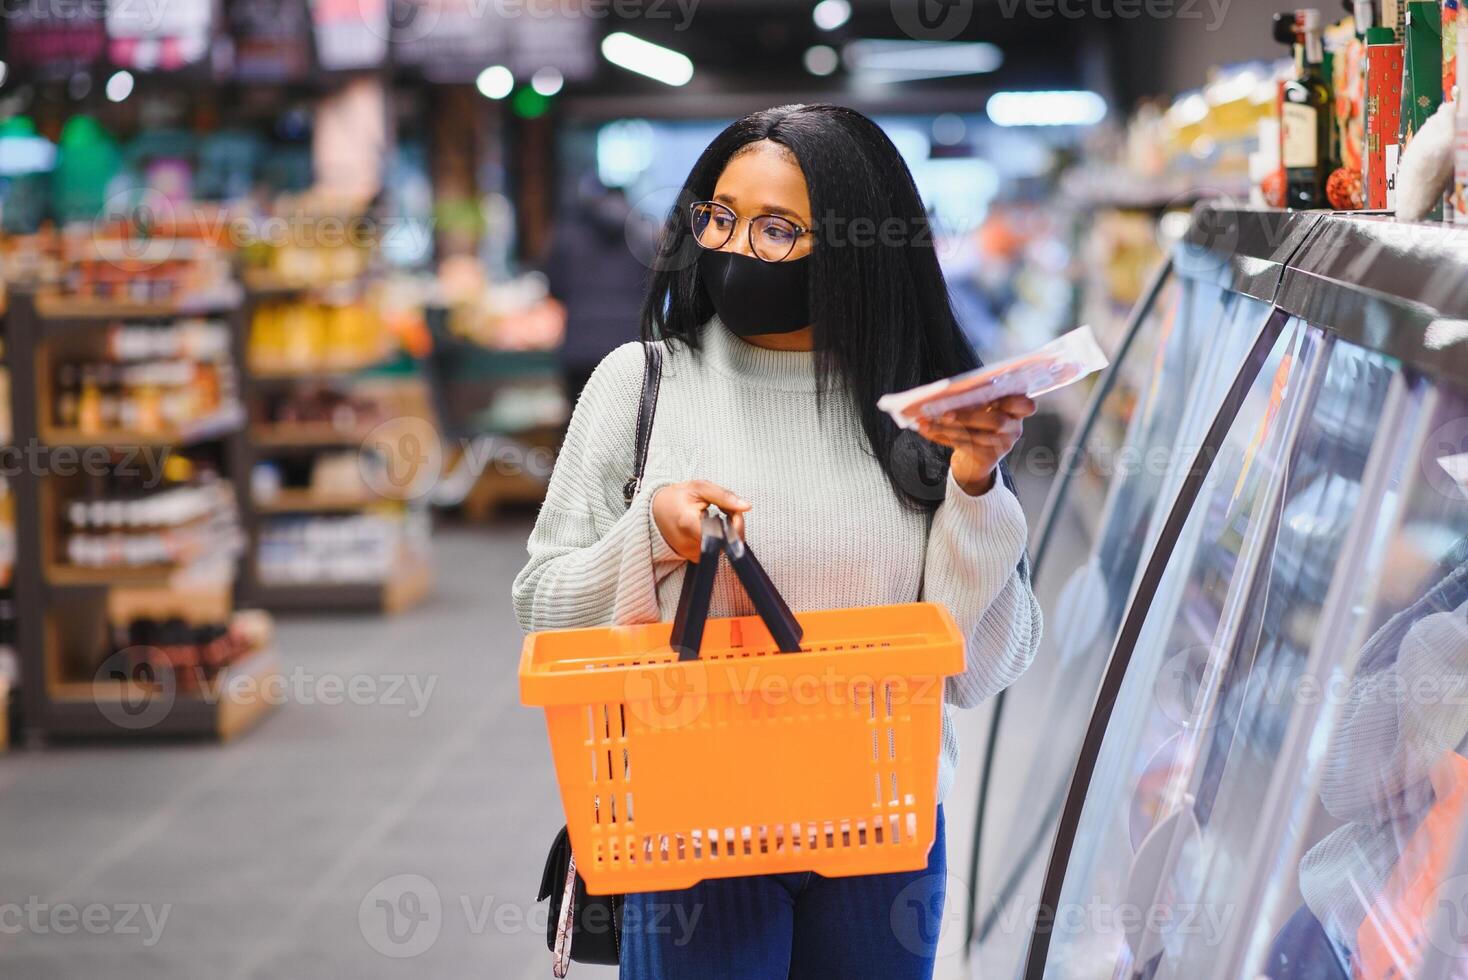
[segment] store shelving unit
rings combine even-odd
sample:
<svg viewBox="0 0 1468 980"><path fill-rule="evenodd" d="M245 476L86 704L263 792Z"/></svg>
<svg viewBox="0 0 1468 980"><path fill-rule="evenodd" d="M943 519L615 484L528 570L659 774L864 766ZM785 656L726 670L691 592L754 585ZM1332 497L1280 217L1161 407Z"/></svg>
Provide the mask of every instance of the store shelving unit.
<svg viewBox="0 0 1468 980"><path fill-rule="evenodd" d="M8 677L0 672L0 753L8 752L16 695ZM7 323L6 285L0 281L0 379L4 380L6 392L10 389L9 376L10 356ZM14 493L13 482L6 480L3 485L3 491L7 496ZM13 597L8 601L12 614L19 612ZM13 589L14 566L12 562L8 587ZM0 404L0 412L8 416L9 404ZM11 432L4 432L0 435L7 443L12 437ZM13 542L16 529L12 526L6 530Z"/></svg>
<svg viewBox="0 0 1468 980"><path fill-rule="evenodd" d="M1104 387L1149 364L1148 346L1160 351L1154 389L1184 396L1144 402L1122 431L1106 434L1099 400L1089 409L1078 436L1158 452L1181 467L1164 479L1125 469L1108 478L1100 521L1079 536L1065 526L1074 510L1093 506L1075 474L1058 480L1036 536L1036 589L1057 624L1031 671L1009 690L986 768L1003 773L979 814L973 976L1067 977L1109 973L1163 977L1282 976L1281 963L1314 976L1348 975L1358 936L1333 919L1316 922L1306 887L1323 834L1355 819L1335 812L1323 767L1369 796L1377 770L1327 758L1365 745L1341 697L1288 696L1342 682L1371 684L1410 660L1384 623L1452 612L1468 593L1460 577L1468 541L1468 482L1456 468L1468 389L1468 346L1450 339L1468 311L1468 279L1453 230L1368 216L1209 208L1176 248L1168 273L1184 288L1150 296L1129 329L1129 345L1099 382ZM1057 913L1079 899L1147 908L1240 910L1223 936L1154 936L1081 927ZM1417 819L1404 789L1353 832L1406 842ZM1354 901L1369 919L1381 893L1357 854L1345 849ZM1423 948L1426 919L1394 927L1401 951ZM995 928L1018 909L1035 913L1026 930ZM1403 959L1402 975L1450 977L1443 961L1417 972ZM1301 941L1298 926L1321 930L1316 946ZM1468 866L1468 844L1454 866Z"/></svg>
<svg viewBox="0 0 1468 980"><path fill-rule="evenodd" d="M252 497L246 521L245 593L253 604L277 611L378 611L396 614L423 601L432 590L432 572L426 557L406 551L379 581L314 581L273 583L262 579L258 557L264 526L270 521L292 516L341 515L404 510L418 503L381 498L365 488L360 495L283 487L267 497ZM325 423L274 424L260 420L259 405L269 393L301 384L345 384L389 362L391 354L385 351L379 356L353 363L304 368L293 365L263 366L241 357L241 390L245 405L248 438L244 442L246 474L263 459L313 457L322 453L360 450L370 431L342 429ZM253 324L257 307L266 303L303 299L347 284L317 287L285 280L257 271L247 271L243 323ZM250 485L243 492L253 494Z"/></svg>
<svg viewBox="0 0 1468 980"><path fill-rule="evenodd" d="M17 519L16 605L27 614L18 622L18 645L23 674L22 728L29 743L69 737L233 737L259 720L272 707L267 699L249 694L280 671L275 652L266 645L223 669L211 682L197 689L148 688L131 679L115 679L96 671L86 644L104 632L115 597L130 596L146 608L150 595L195 595L199 609L232 611L237 582L232 573L202 576L196 563L114 568L79 567L60 561L59 475L22 466L13 481ZM217 442L242 524L250 520L245 416L240 405L229 405L214 416L184 429L142 432L115 430L86 433L51 425L53 360L56 347L88 342L114 322L165 320L182 316L210 315L231 325L231 355L238 369L244 359L242 308L237 297L221 296L207 303L174 305L84 301L44 294L11 293L7 321L7 355L13 367L11 393L14 443L48 453L57 449L164 450ZM146 723L130 724L128 719L146 717Z"/></svg>

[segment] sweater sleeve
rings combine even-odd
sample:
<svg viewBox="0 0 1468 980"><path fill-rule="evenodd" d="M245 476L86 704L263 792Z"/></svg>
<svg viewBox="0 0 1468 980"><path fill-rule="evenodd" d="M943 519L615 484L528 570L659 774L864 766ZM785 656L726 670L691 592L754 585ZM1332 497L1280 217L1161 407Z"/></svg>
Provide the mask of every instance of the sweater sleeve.
<svg viewBox="0 0 1468 980"><path fill-rule="evenodd" d="M946 700L960 707L974 707L1014 682L1032 662L1041 641L1042 619L1038 601L1017 567L1025 548L1027 529L1024 513L1015 495L999 480L985 495L970 496L949 473L944 499L935 513L930 531L924 574L923 599L944 604L966 637L966 662L964 672L947 679Z"/></svg>
<svg viewBox="0 0 1468 980"><path fill-rule="evenodd" d="M650 504L653 493L675 480L657 470L651 453L644 479L629 508L624 506L623 486L634 470L636 416L644 363L641 344L633 342L615 349L593 372L575 408L527 546L529 560L513 582L513 600L517 618L525 631L658 621L657 583L682 563L651 520Z"/></svg>

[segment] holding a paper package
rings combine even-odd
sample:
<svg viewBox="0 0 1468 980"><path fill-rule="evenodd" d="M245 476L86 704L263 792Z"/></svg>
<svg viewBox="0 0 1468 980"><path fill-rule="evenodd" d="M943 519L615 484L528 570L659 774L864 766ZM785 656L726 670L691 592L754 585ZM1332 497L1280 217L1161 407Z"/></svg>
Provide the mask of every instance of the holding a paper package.
<svg viewBox="0 0 1468 980"><path fill-rule="evenodd" d="M917 430L922 436L954 450L951 465L955 480L963 485L973 471L981 481L1012 448L1020 433L1022 420L1035 412L1034 398L1075 382L1107 365L1107 359L1097 344L1089 326L1081 326L1032 353L880 398L877 403L901 428Z"/></svg>
<svg viewBox="0 0 1468 980"><path fill-rule="evenodd" d="M1108 361L1096 342L1090 327L1086 325L1075 329L1033 352L952 377L879 398L878 404L901 428L921 430L924 422L940 418L948 414L981 406L1000 404L1013 395L1032 399L1074 383L1107 366Z"/></svg>

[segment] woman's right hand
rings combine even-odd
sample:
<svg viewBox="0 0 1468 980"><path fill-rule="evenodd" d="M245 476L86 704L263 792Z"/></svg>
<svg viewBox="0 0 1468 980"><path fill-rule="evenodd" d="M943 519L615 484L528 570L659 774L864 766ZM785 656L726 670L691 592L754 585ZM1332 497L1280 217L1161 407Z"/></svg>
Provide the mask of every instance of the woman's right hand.
<svg viewBox="0 0 1468 980"><path fill-rule="evenodd" d="M651 511L656 527L674 551L688 561L696 562L700 556L702 518L709 504L714 504L730 517L731 530L742 538L744 531L743 515L752 505L732 492L707 480L692 480L663 486L654 495L651 502Z"/></svg>

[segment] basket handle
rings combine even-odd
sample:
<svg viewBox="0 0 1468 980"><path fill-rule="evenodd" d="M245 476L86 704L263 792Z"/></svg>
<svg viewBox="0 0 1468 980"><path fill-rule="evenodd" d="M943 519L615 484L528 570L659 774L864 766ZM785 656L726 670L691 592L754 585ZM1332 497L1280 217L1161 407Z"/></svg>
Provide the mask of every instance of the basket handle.
<svg viewBox="0 0 1468 980"><path fill-rule="evenodd" d="M803 629L746 543L731 531L723 515L705 512L701 529L700 560L687 569L681 588L670 641L671 647L678 651L680 662L698 658L720 556L727 555L736 574L781 652L799 652Z"/></svg>

